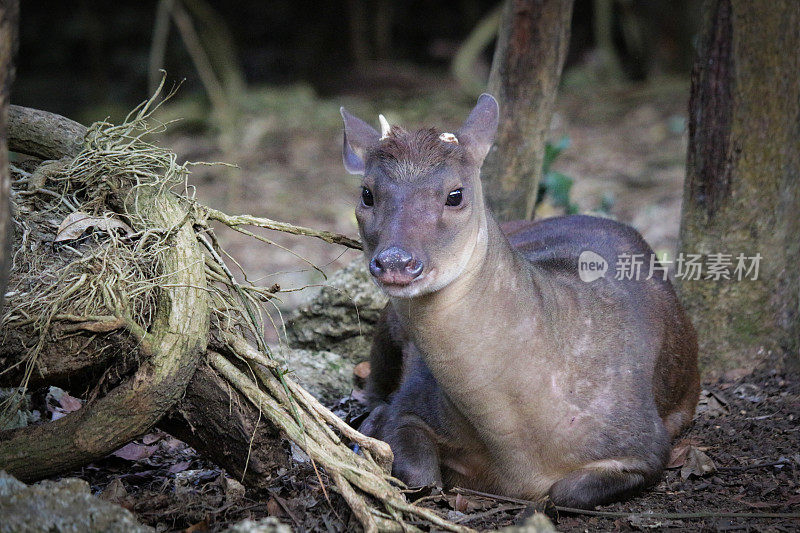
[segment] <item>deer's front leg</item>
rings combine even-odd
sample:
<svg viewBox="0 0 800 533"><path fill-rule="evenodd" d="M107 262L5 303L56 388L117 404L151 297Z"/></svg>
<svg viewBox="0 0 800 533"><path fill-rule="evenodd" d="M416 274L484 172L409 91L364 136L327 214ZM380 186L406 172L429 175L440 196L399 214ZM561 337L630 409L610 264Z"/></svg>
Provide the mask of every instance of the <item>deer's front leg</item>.
<svg viewBox="0 0 800 533"><path fill-rule="evenodd" d="M437 442L437 428L441 431L442 414L440 410L438 384L412 344L408 343L405 348L404 374L398 390L392 395L388 403L379 404L362 425L364 431L388 443L394 454L393 475L411 487L434 485L442 486L440 458Z"/></svg>
<svg viewBox="0 0 800 533"><path fill-rule="evenodd" d="M385 439L394 452L394 459L392 474L410 487L431 486L431 485L442 486L442 480L438 449L432 437L430 429L423 422L413 415L401 416L397 426L385 435Z"/></svg>

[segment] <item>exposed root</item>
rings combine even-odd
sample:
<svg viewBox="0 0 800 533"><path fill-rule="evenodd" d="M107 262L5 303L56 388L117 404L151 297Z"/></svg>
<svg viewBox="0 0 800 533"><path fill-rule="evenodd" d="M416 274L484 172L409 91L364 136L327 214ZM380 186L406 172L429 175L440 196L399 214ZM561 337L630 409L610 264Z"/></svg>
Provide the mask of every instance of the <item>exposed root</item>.
<svg viewBox="0 0 800 533"><path fill-rule="evenodd" d="M175 154L146 141L145 136L165 128L150 115L158 106L156 95L134 111L122 125L98 123L82 133L83 142L68 140L75 123L53 134L59 143L21 139L15 147L50 147L39 156L69 156L25 174L15 183L21 246L15 257L16 278L10 291L8 311L2 318L3 331L28 328L38 340L19 363L27 366L25 382L37 368L37 357L43 347L66 335L106 335L124 330L135 341L142 361L134 375L100 399L55 422L0 435L0 465L28 480L81 464L110 451L150 428L179 399L192 375L200 352L204 352L210 366L259 410L259 416L271 423L324 468L366 531L419 531L406 520L423 520L439 529L462 532L474 530L447 521L433 511L409 503L401 491L402 483L391 476L392 452L387 444L360 434L334 415L288 376L263 341L264 321L276 290L237 280L226 263L227 253L220 247L207 221L213 220L255 237L245 225L318 238L327 242L360 249L360 243L345 236L246 215L232 216L199 204L190 194L186 181L193 163L178 164ZM77 210L95 217L117 218L132 228L132 235L99 230L43 254L38 247L53 240L58 222ZM11 111L24 131L24 116L36 116L55 128L61 117L16 108ZM205 349L211 326L229 356ZM55 155L52 146L78 148ZM359 444L360 455L348 448L350 441Z"/></svg>

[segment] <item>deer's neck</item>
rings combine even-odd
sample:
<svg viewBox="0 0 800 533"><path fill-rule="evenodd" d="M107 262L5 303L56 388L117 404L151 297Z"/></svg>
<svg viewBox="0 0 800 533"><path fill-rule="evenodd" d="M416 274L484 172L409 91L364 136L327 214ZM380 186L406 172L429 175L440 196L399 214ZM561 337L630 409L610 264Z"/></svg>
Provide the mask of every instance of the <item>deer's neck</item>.
<svg viewBox="0 0 800 533"><path fill-rule="evenodd" d="M538 312L544 306L542 286L546 281L538 279L537 271L523 258L514 252L493 217L488 212L485 221L485 237L483 245L477 246L463 273L449 285L433 293L410 299L394 299L392 303L402 322L445 392L456 401L462 396L466 402L470 396L486 386L491 389L491 381L496 378L498 369L509 363L516 367L521 353L536 353L535 345L539 341L545 313Z"/></svg>

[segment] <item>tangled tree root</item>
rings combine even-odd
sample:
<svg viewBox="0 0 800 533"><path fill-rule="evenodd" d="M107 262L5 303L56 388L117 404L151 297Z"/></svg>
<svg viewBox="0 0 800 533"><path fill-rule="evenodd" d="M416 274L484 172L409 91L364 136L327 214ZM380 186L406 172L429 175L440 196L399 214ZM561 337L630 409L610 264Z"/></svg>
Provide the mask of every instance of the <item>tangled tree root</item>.
<svg viewBox="0 0 800 533"><path fill-rule="evenodd" d="M56 115L12 106L9 133L11 149L45 159L63 159L42 165L16 183L17 223L23 234L12 274L7 312L3 315L0 385L43 383L102 375L89 400L82 408L55 422L0 433L0 466L22 480L33 480L74 468L104 456L160 423L252 486L259 486L268 473L289 462L280 436L290 439L327 473L366 531L418 531L407 519L423 520L444 531L470 531L406 500L399 481L391 477L392 453L388 446L349 427L286 375L263 342L262 305L274 296L268 289L235 281L207 221L215 220L248 235L247 225L320 238L328 242L359 248L359 243L343 236L249 216L232 216L203 206L188 195L188 186L178 195L172 189L185 183L189 164L177 165L174 154L144 141L143 136L161 126L149 127L156 97L143 104L121 126L99 123L89 129ZM131 229L122 236L112 230L47 254L68 257L60 262L26 260L26 254L41 253L46 242L32 243L31 233L48 234L42 241L53 240L54 235L24 217L45 212L59 220L72 213L85 213L85 220L120 220ZM125 350L137 352L115 375L110 369ZM356 442L363 453L355 454L347 444Z"/></svg>

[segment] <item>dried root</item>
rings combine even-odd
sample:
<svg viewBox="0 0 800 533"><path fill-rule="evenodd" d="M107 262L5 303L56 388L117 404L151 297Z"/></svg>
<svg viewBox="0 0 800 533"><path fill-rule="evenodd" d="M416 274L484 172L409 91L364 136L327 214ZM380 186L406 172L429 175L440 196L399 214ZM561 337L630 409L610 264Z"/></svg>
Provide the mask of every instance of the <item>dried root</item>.
<svg viewBox="0 0 800 533"><path fill-rule="evenodd" d="M48 371L39 359L45 347L79 334L110 343L112 334L123 334L139 349L139 369L103 397L88 402L82 409L55 422L0 434L0 465L22 478L32 479L60 472L104 455L151 428L180 399L201 357L272 424L309 455L315 466L324 468L366 531L419 531L409 520L424 521L439 529L464 532L473 530L449 522L431 510L409 504L401 490L403 484L391 476L392 453L387 444L360 434L330 412L289 377L263 341L265 314L275 295L271 289L236 280L223 258L227 256L207 223L213 220L258 239L245 227L253 226L318 238L333 243L360 249L358 242L341 235L245 215L232 216L199 204L192 196L187 181L193 163L178 164L175 154L148 142L146 136L165 127L151 117L158 104L155 96L136 109L121 126L98 122L85 131L61 117L12 107L11 148L43 157L65 156L32 172L20 171L15 187L19 242L1 336L24 330L36 341L14 365L26 368L19 387L23 389L32 377L47 377ZM116 219L123 224L96 224L95 232L56 246L57 223L78 212L94 219ZM223 349L205 350L210 337ZM349 449L349 442L359 444L360 455ZM96 230L126 226L130 231ZM40 126L28 129L26 116ZM53 253L40 253L45 245L53 246Z"/></svg>

